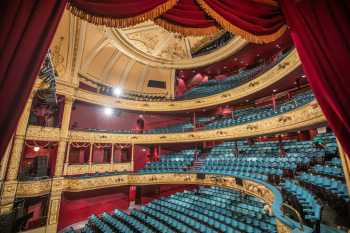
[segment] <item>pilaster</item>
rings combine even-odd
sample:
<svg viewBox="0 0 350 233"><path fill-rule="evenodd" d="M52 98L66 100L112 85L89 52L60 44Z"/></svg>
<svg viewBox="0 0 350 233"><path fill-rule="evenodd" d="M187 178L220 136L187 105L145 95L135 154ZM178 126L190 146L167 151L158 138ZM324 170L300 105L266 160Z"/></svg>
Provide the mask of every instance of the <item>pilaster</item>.
<svg viewBox="0 0 350 233"><path fill-rule="evenodd" d="M27 127L31 109L33 98L34 92L32 92L26 104L19 121L18 124L15 135L13 139L12 150L10 148L10 143L8 150L9 154L9 158L6 179L1 193L0 206L0 213L6 213L12 211L13 203L15 198L18 181L17 180L23 148L24 147L25 135Z"/></svg>
<svg viewBox="0 0 350 233"><path fill-rule="evenodd" d="M68 138L69 129L71 112L72 111L72 107L74 100L71 96L67 96L65 97L65 101L62 120L60 134L60 140L58 144L57 156L56 160L56 164L54 176L57 177L62 176L63 172L63 168L65 157Z"/></svg>
<svg viewBox="0 0 350 233"><path fill-rule="evenodd" d="M64 182L63 177L58 177L60 178L53 178L49 203L48 217L47 220L46 232L53 233L57 232L57 228L59 213L60 206L61 200L61 196L63 188Z"/></svg>

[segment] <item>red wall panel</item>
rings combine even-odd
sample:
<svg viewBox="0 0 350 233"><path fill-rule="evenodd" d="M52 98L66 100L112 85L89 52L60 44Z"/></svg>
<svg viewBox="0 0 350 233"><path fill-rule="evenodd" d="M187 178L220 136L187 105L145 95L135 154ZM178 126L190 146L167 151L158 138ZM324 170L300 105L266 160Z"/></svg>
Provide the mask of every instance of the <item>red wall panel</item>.
<svg viewBox="0 0 350 233"><path fill-rule="evenodd" d="M129 205L129 186L125 186L123 187L119 187L104 189L87 191L76 193L63 193L61 202L59 220L58 226L58 230L62 229L72 224L82 221L86 220L93 214L100 214L105 211L106 212L110 212L116 209L126 210Z"/></svg>

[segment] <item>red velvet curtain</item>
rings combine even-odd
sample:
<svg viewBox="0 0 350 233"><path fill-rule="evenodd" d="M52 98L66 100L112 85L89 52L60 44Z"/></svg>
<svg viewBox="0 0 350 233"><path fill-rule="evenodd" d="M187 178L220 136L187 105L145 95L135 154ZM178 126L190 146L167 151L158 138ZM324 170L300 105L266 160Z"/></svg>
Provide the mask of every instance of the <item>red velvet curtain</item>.
<svg viewBox="0 0 350 233"><path fill-rule="evenodd" d="M280 8L276 1L269 1L237 0L196 0L204 11L226 30L239 35L251 42L262 43L272 42L278 38L285 32L286 28L283 16L282 16Z"/></svg>
<svg viewBox="0 0 350 233"><path fill-rule="evenodd" d="M348 155L350 155L350 85L349 81L350 69L350 1L346 0L301 0L297 1L287 0L281 0L281 5L288 24L291 29L291 34L311 86L316 97L331 127Z"/></svg>
<svg viewBox="0 0 350 233"><path fill-rule="evenodd" d="M217 26L216 21L208 16L200 7L196 2L196 0L179 0L175 6L163 14L159 18L155 20L155 22L166 29L170 31L176 32L187 35L200 35L217 33L220 30Z"/></svg>
<svg viewBox="0 0 350 233"><path fill-rule="evenodd" d="M27 100L43 59L47 51L66 4L66 0L13 0L9 1L2 1L0 10L1 14L0 25L0 97L1 101L0 116L0 158L2 157L12 135L15 129L19 118Z"/></svg>
<svg viewBox="0 0 350 233"><path fill-rule="evenodd" d="M102 25L107 25L111 27L126 27L140 23L145 21L149 19L153 19L159 16L171 8L176 4L176 0L97 0L69 0L68 3L71 12L79 17L84 19L92 23Z"/></svg>
<svg viewBox="0 0 350 233"><path fill-rule="evenodd" d="M279 6L276 1L272 0L167 0L102 0L98 1L94 0L69 0L69 8L71 12L79 17L95 24L104 25L112 27L128 27L145 21L149 19L154 20L158 24L171 31L175 31L187 35L200 35L218 32L217 24L226 30L239 35L252 42L259 43L267 43L275 40L285 32L286 26Z"/></svg>

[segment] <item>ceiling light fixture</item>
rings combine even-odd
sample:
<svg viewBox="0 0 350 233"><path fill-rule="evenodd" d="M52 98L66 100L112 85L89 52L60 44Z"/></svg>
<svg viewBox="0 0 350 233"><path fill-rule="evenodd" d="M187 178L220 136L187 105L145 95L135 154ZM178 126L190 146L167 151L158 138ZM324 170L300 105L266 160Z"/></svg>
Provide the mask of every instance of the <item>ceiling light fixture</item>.
<svg viewBox="0 0 350 233"><path fill-rule="evenodd" d="M105 115L110 116L113 114L113 109L109 107L105 107L104 110Z"/></svg>
<svg viewBox="0 0 350 233"><path fill-rule="evenodd" d="M123 92L121 88L119 87L114 87L113 90L113 94L118 97L122 95Z"/></svg>
<svg viewBox="0 0 350 233"><path fill-rule="evenodd" d="M38 146L34 146L33 150L36 152L38 152L40 149L40 147Z"/></svg>

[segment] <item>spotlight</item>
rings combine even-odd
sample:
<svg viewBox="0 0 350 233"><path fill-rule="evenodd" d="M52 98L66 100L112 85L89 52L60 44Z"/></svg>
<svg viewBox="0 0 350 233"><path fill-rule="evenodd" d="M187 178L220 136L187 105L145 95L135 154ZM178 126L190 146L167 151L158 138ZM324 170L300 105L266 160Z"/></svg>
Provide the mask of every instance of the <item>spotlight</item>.
<svg viewBox="0 0 350 233"><path fill-rule="evenodd" d="M104 110L105 115L110 116L113 114L113 109L109 107L105 107Z"/></svg>
<svg viewBox="0 0 350 233"><path fill-rule="evenodd" d="M273 89L273 92L277 92L277 90L275 89Z"/></svg>
<svg viewBox="0 0 350 233"><path fill-rule="evenodd" d="M118 97L121 95L122 95L123 92L121 88L120 87L116 87L114 88L113 89L113 94Z"/></svg>
<svg viewBox="0 0 350 233"><path fill-rule="evenodd" d="M38 146L36 146L32 149L36 152L38 152L40 149L40 147Z"/></svg>

